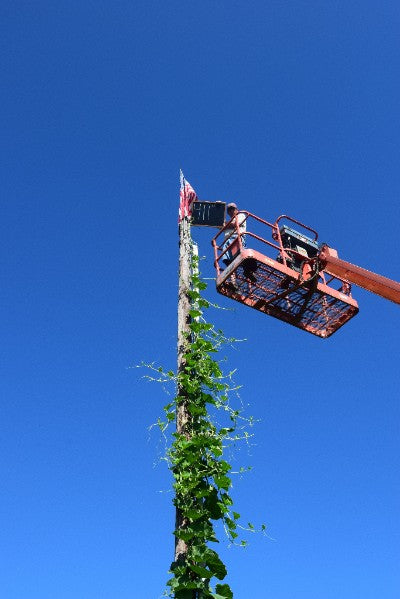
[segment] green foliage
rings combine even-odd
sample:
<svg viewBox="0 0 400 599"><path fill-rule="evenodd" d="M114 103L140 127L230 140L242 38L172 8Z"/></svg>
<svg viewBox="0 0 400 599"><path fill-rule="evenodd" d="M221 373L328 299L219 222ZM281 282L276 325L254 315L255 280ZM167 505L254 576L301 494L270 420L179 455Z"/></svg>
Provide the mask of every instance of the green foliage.
<svg viewBox="0 0 400 599"><path fill-rule="evenodd" d="M225 342L231 344L234 340L225 338L221 330L216 330L213 325L205 321L203 314L210 304L200 293L207 286L197 275L197 258L193 258L192 288L189 292L191 303L190 318L190 332L187 336L184 365L177 374L153 367L161 375L154 380L165 382L169 379L175 381L178 391L177 397L165 406L165 420L159 420L158 424L163 433L183 406L186 419L180 433L172 433L173 442L167 451L167 459L174 478L175 497L173 502L181 516L181 523L173 534L186 543L185 557L171 565L171 577L167 584L169 588L165 595L179 599L207 598L222 599L232 599L233 594L228 584L217 584L214 592L211 585L213 578L222 581L227 573L226 567L210 544L218 542L214 526L217 521L222 522L229 541L242 546L247 545L245 540L238 541L238 529L254 531L253 525L239 526L240 514L233 510L233 501L230 494L232 485L230 464L224 457L229 446L239 441L249 442L250 435L247 429L254 422L242 416L241 410L231 407L230 396L237 390L232 381L232 372L225 376L215 356Z"/></svg>

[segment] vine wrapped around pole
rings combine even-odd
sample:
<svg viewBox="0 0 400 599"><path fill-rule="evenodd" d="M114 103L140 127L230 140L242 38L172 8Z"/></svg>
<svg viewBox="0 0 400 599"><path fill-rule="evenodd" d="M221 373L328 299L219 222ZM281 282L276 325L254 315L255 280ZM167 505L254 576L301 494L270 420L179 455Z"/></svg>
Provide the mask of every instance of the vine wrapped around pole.
<svg viewBox="0 0 400 599"><path fill-rule="evenodd" d="M190 341L190 318L191 301L189 293L192 286L191 266L192 258L192 243L189 218L186 215L179 224L179 275L178 298L178 314L177 369L178 375L184 371L186 363L185 359ZM176 431L178 435L189 435L188 427L189 417L189 413L187 407L187 394L183 385L178 382L177 397L176 420ZM175 535L175 562L180 563L185 562L187 554L187 545L185 541ZM179 530L185 527L186 523L180 508L176 506L176 518L175 529Z"/></svg>
<svg viewBox="0 0 400 599"><path fill-rule="evenodd" d="M253 419L241 416L241 410L232 407L230 397L237 389L232 382L233 373L223 374L219 363L214 357L225 343L233 344L234 339L228 339L203 317L203 311L211 306L201 292L208 286L200 278L198 267L199 260L192 241L190 226L190 212L181 209L179 224L179 262L177 372L167 371L151 364L146 366L157 373L157 378L148 377L161 383L170 382L176 384L176 394L173 400L164 407L166 419L157 421L164 436L169 424L176 422L176 430L172 434L173 439L166 451L166 458L174 479L175 535L175 552L165 595L175 599L233 599L233 594L228 583L217 582L214 587L213 580L223 581L227 574L227 569L217 553L209 544L218 543L213 521L220 521L230 542L245 547L246 540L238 541L238 527L254 533L254 528L250 523L245 527L239 525L240 514L233 510L233 501L230 496L231 480L231 465L223 458L228 445L251 438L246 427L253 425Z"/></svg>

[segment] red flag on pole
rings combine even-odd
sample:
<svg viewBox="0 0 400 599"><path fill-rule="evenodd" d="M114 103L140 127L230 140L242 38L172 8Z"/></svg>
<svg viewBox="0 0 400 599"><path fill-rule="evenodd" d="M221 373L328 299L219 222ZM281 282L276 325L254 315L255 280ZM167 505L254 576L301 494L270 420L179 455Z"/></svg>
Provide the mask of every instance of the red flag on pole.
<svg viewBox="0 0 400 599"><path fill-rule="evenodd" d="M196 193L188 181L185 180L182 170L180 170L180 201L178 223L180 223L184 217L190 217L192 210L192 203L197 200L197 195Z"/></svg>

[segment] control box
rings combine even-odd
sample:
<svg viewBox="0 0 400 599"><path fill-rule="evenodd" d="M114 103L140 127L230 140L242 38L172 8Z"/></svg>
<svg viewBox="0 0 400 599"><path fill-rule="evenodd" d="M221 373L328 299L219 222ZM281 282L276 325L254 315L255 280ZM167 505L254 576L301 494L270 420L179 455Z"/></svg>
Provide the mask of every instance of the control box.
<svg viewBox="0 0 400 599"><path fill-rule="evenodd" d="M221 228L225 222L225 202L194 201L192 205L192 212L191 223L195 226L204 226Z"/></svg>

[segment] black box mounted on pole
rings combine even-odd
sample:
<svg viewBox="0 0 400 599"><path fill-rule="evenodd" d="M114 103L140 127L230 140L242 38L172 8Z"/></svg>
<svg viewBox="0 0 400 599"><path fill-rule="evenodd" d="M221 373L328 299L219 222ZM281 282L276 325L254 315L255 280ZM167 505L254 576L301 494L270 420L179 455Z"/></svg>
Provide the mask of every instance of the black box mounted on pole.
<svg viewBox="0 0 400 599"><path fill-rule="evenodd" d="M225 202L194 201L192 205L192 211L191 224L196 226L223 227L225 220Z"/></svg>

